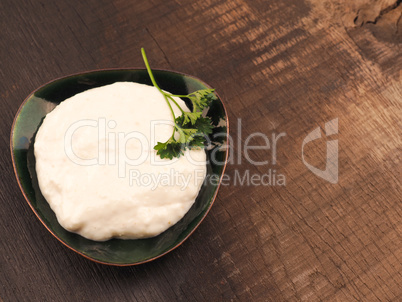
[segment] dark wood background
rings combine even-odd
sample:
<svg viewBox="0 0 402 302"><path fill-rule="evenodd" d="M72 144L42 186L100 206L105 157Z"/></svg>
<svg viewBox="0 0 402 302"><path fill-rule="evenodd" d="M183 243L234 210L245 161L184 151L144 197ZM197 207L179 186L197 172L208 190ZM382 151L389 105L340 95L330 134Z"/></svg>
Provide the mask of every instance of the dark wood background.
<svg viewBox="0 0 402 302"><path fill-rule="evenodd" d="M1 235L0 300L7 301L393 301L402 301L401 185L402 13L401 1L339 0L229 0L171 0L134 1L126 0L0 0L0 168L1 172L0 195ZM153 68L167 68L197 76L214 87L226 103L230 119L236 160L242 158L242 163L228 165L227 174L233 178L237 173L264 174L270 169L286 176L286 186L223 186L210 213L193 235L175 251L153 262L139 266L120 268L94 263L69 250L52 237L34 216L19 190L12 168L9 146L9 134L14 115L25 97L37 87L55 78L82 71L113 67L144 67L139 49L144 46ZM310 131L335 118L339 119L339 132L334 138L339 140L339 183L332 184L316 176L301 161L301 147L303 140ZM255 132L287 134L277 144L277 162L258 167L248 162L238 143L244 144L247 136ZM322 170L325 166L325 137L305 147L307 160ZM255 160L271 160L270 150L253 150L249 155ZM260 146L263 142L255 138L251 142ZM241 138L237 119L242 119Z"/></svg>

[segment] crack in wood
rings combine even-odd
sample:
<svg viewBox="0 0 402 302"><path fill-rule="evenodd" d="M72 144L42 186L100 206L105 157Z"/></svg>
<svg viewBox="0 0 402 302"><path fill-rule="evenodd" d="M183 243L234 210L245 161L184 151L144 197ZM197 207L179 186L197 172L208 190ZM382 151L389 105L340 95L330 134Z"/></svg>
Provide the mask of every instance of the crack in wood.
<svg viewBox="0 0 402 302"><path fill-rule="evenodd" d="M401 4L402 0L398 0L393 4L381 10L379 14L375 19L373 22L369 21L367 21L367 23L371 23L376 24L378 20L384 16L386 14L391 11L395 9Z"/></svg>
<svg viewBox="0 0 402 302"><path fill-rule="evenodd" d="M373 24L377 24L377 22L387 14L392 11L396 9L402 2L402 0L398 0L393 3L381 9L376 15L372 15L373 12L381 6L381 2L373 2L368 4L364 7L361 7L361 8L357 10L355 19L354 20L354 24L361 27L362 26L369 23ZM373 16L374 20L370 20Z"/></svg>
<svg viewBox="0 0 402 302"><path fill-rule="evenodd" d="M398 31L398 29L399 23L402 17L402 12L396 22L396 29L395 34L398 34L399 29Z"/></svg>
<svg viewBox="0 0 402 302"><path fill-rule="evenodd" d="M162 48L159 44L158 42L152 34L147 27L145 27L145 31L148 33L151 38L155 43L162 53L165 59L169 66L171 66L169 59L168 60L167 56Z"/></svg>

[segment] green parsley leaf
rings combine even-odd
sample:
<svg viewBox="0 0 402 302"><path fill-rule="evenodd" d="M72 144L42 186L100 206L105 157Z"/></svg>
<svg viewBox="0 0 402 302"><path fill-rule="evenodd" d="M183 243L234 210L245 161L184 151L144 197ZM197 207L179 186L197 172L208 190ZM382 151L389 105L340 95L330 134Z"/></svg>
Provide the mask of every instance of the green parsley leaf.
<svg viewBox="0 0 402 302"><path fill-rule="evenodd" d="M200 133L196 133L191 141L189 146L187 147L190 149L196 149L205 146L206 138L207 135Z"/></svg>
<svg viewBox="0 0 402 302"><path fill-rule="evenodd" d="M193 112L197 111L201 111L205 108L209 106L210 104L217 97L213 94L214 90L215 89L202 89L204 90L199 90L189 94L188 97L190 99L193 104Z"/></svg>
<svg viewBox="0 0 402 302"><path fill-rule="evenodd" d="M185 112L181 115L184 117L183 124L186 124L191 123L193 126L196 122L198 118L199 119L201 116L202 112Z"/></svg>
<svg viewBox="0 0 402 302"><path fill-rule="evenodd" d="M190 143L194 136L197 132L197 129L191 128L183 128L176 124L175 126L176 130L179 134L178 142L182 144L186 144Z"/></svg>
<svg viewBox="0 0 402 302"><path fill-rule="evenodd" d="M209 116L203 117L202 112L203 110L211 105L212 101L217 99L214 93L214 89L204 89L198 90L187 95L174 95L162 90L157 84L150 68L144 49L142 48L141 50L144 62L153 85L161 92L170 110L175 123L171 137L165 143L159 142L154 148L162 159L165 158L172 159L175 157L180 157L187 148L191 149L196 148L204 147L207 138L213 131L214 126L216 123ZM183 110L174 98L176 97L185 98L190 100L192 104L192 112L188 112ZM176 117L173 110L171 103L177 106L180 110L182 114ZM175 139L175 135L176 131L179 135L177 139Z"/></svg>
<svg viewBox="0 0 402 302"><path fill-rule="evenodd" d="M154 146L154 149L157 150L157 155L159 155L162 159L166 158L171 159L173 159L173 157L181 157L179 156L183 154L182 148L182 144L175 141L172 138L170 139L164 143L158 142L156 146Z"/></svg>
<svg viewBox="0 0 402 302"><path fill-rule="evenodd" d="M194 125L194 126L198 131L200 133L207 134L207 135L212 133L212 129L215 127L211 124L211 119L207 117L201 117L197 119Z"/></svg>

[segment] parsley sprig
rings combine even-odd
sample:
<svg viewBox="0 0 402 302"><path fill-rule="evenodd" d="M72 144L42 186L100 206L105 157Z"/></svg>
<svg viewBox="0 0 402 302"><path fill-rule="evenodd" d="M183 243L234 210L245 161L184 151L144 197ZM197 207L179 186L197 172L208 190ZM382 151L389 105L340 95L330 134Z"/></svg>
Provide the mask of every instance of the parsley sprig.
<svg viewBox="0 0 402 302"><path fill-rule="evenodd" d="M203 109L209 107L212 101L216 99L214 92L214 89L206 89L198 90L187 95L176 95L162 90L157 84L154 77L146 56L144 48L141 48L142 56L153 85L160 91L169 107L174 121L173 132L170 138L165 142L159 142L154 147L160 157L163 158L173 159L175 157L180 157L186 149L199 148L204 146L205 141L205 137L212 133L214 127L210 117L203 117L202 114ZM192 106L192 111L188 112L183 110L183 109L174 98L177 97L190 99ZM172 103L179 108L181 115L176 117L172 107ZM178 136L174 137L177 131Z"/></svg>

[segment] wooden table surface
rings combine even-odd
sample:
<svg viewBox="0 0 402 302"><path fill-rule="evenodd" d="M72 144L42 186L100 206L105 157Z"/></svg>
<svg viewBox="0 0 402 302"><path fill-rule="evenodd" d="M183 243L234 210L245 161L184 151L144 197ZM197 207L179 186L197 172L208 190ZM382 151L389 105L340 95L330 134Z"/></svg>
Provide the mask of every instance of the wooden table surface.
<svg viewBox="0 0 402 302"><path fill-rule="evenodd" d="M136 1L122 0L25 0L0 0L0 168L1 172L0 193L1 237L0 300L9 301L402 301L401 117L402 83L402 3L395 0L368 1L326 0L230 0L169 0ZM38 221L21 194L14 175L9 148L9 134L14 116L23 100L36 88L53 79L74 73L101 68L143 67L140 47L145 48L152 67L170 69L197 76L214 87L225 102L229 114L232 154L226 172L228 181L221 188L212 210L194 234L178 249L150 263L129 267L112 267L91 262L60 244Z"/></svg>

